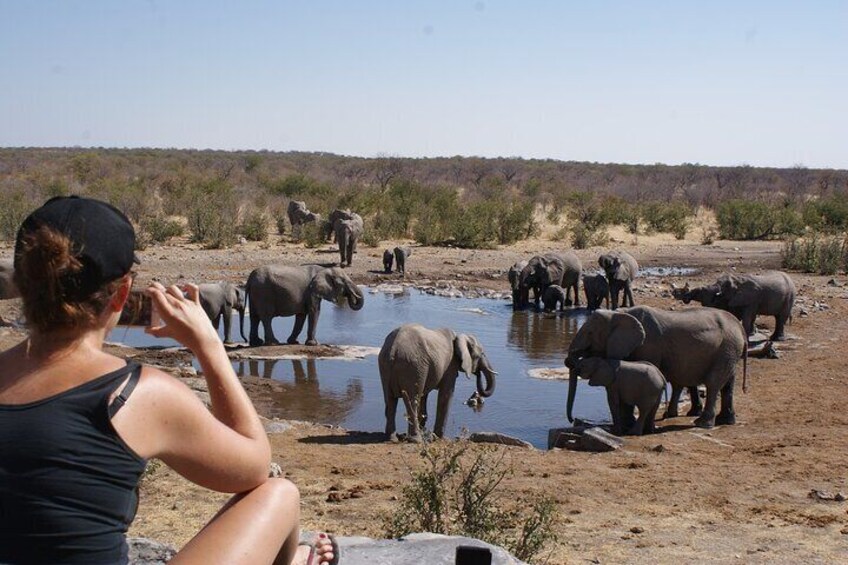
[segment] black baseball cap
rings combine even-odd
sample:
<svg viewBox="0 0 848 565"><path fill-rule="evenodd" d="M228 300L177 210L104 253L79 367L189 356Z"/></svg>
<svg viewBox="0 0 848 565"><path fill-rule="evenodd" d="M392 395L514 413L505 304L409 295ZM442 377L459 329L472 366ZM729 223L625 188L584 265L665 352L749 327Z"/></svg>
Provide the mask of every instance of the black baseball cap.
<svg viewBox="0 0 848 565"><path fill-rule="evenodd" d="M126 275L139 260L135 254L135 230L126 216L112 205L92 198L73 196L51 198L25 219L17 234L14 263L17 270L22 250L22 239L44 225L67 236L71 242L73 254L81 261L83 269L68 281L77 298L88 297L107 283Z"/></svg>

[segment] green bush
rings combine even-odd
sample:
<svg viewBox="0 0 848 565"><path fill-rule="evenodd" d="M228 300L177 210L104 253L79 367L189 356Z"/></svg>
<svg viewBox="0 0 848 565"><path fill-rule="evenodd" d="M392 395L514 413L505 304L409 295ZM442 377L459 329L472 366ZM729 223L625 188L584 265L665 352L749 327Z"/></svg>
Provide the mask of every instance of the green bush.
<svg viewBox="0 0 848 565"><path fill-rule="evenodd" d="M14 241L18 231L25 218L37 207L36 203L29 199L23 191L14 191L5 195L4 194L3 205L0 209L0 236L3 240L10 241Z"/></svg>
<svg viewBox="0 0 848 565"><path fill-rule="evenodd" d="M692 209L684 203L680 202L650 202L641 207L641 216L650 231L664 233L672 233L676 238L681 240L685 238L689 225L689 219L693 214Z"/></svg>
<svg viewBox="0 0 848 565"><path fill-rule="evenodd" d="M264 212L259 210L255 210L246 214L241 223L238 229L238 233L246 239L250 241L266 241L268 237L268 219Z"/></svg>
<svg viewBox="0 0 848 565"><path fill-rule="evenodd" d="M201 243L207 248L225 248L236 242L236 227L237 206L234 193L231 187L223 181L212 181L192 188L188 200L188 208L187 213L189 230L192 242Z"/></svg>
<svg viewBox="0 0 848 565"><path fill-rule="evenodd" d="M473 450L461 442L440 442L426 445L418 452L424 468L411 472L411 484L403 488L399 506L383 520L387 537L396 538L418 531L473 537L504 547L522 561L528 561L541 552L546 543L557 542L553 527L557 517L554 501L546 497L509 502L496 493L500 484L511 472L495 448L479 447Z"/></svg>
<svg viewBox="0 0 848 565"><path fill-rule="evenodd" d="M846 251L845 240L840 237L821 237L815 234L806 238L794 238L785 242L781 254L781 263L783 268L811 273L817 273L823 275L833 275L846 267Z"/></svg>
<svg viewBox="0 0 848 565"><path fill-rule="evenodd" d="M758 201L736 199L723 202L718 206L716 213L721 239L742 240L751 240L764 239L786 235L800 235L804 228L804 222L799 211L788 202L774 204Z"/></svg>
<svg viewBox="0 0 848 565"><path fill-rule="evenodd" d="M311 222L306 224L301 225L299 237L295 240L303 243L308 248L315 248L322 245L326 242L321 224L316 222Z"/></svg>
<svg viewBox="0 0 848 565"><path fill-rule="evenodd" d="M164 242L174 237L178 237L184 235L184 227L179 221L162 217L151 217L142 221L141 225L141 229L151 241L158 242Z"/></svg>
<svg viewBox="0 0 848 565"><path fill-rule="evenodd" d="M592 228L582 223L575 223L569 229L571 246L576 249L585 249L594 246L602 246L607 244L609 240L609 236L605 229L600 227Z"/></svg>
<svg viewBox="0 0 848 565"><path fill-rule="evenodd" d="M816 231L822 231L830 233L835 233L848 231L848 196L841 194L835 194L829 197L817 200L812 200L806 203L803 210L803 219L805 224L812 229Z"/></svg>

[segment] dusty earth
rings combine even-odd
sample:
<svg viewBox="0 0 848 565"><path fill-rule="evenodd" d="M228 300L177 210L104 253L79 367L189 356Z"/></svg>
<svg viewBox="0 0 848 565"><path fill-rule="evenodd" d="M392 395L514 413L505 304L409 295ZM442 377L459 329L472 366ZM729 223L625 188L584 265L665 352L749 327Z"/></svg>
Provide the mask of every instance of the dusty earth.
<svg viewBox="0 0 848 565"><path fill-rule="evenodd" d="M706 431L691 428L691 417L662 421L656 435L627 439L622 451L600 454L499 447L514 472L501 486L506 499L520 500L542 492L554 497L559 509L558 542L547 545L539 563L679 563L701 561L720 563L848 563L848 503L811 497L811 491L848 494L848 411L844 408L848 382L844 367L848 338L848 289L846 279L792 274L799 289L799 304L788 332L795 338L780 345L780 360L751 359L748 395L736 391L738 425ZM418 459L415 445L383 443L378 435L302 423L285 432L271 434L275 460L302 491L304 527L348 535L382 536L382 518L391 512ZM207 251L185 243L149 248L142 252L141 278L172 282L228 279L242 282L252 268L267 263L329 263L339 258L329 245L317 251L275 241L269 244L244 244L225 251ZM188 483L159 462L152 462L142 486L140 508L130 533L181 545L194 534L227 498ZM722 242L706 247L696 240L679 242L662 236L637 238L616 232L610 245L630 250L644 266L693 266L702 270L691 281L706 281L729 269L746 272L778 267L780 243ZM506 289L505 271L514 261L545 250L563 249L564 244L545 239L494 250L416 248L409 261L407 281L448 281L456 287ZM382 248L361 248L349 273L360 284L370 284L397 277L380 275ZM664 285L643 280L637 284L636 301L661 307L683 307L671 300ZM244 383L262 412L277 383L249 377ZM23 338L21 331L3 327L0 331L0 346L7 347ZM578 252L586 266L594 266L600 248ZM0 314L7 320L15 316L15 301L5 301ZM161 353L150 362L174 364L169 353ZM771 319L759 318L760 325L771 326ZM663 279L683 283L683 277Z"/></svg>

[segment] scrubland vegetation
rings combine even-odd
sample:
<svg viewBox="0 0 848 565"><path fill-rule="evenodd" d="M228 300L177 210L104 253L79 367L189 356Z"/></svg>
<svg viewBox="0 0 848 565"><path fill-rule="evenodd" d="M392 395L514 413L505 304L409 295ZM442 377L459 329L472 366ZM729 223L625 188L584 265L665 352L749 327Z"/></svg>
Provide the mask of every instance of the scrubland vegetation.
<svg viewBox="0 0 848 565"><path fill-rule="evenodd" d="M0 215L0 237L11 240L22 218L47 197L80 193L105 199L124 211L139 227L141 246L184 235L209 248L227 247L242 238L265 241L274 226L278 234L291 234L284 212L289 199L304 200L311 210L325 215L334 208L351 208L366 218L365 244L378 245L381 240L410 238L427 245L451 245L474 248L508 244L538 234L540 217L558 226L556 237L576 248L606 244L608 225L625 225L631 234L667 232L682 240L691 233L694 215L699 208L713 209L718 226L702 234L703 244L716 239L791 239L783 256L787 267L822 272L844 268L842 237L848 227L848 171L771 168L601 164L545 160L461 158L404 159L395 157L359 158L317 153L230 152L138 149L0 149L0 188L5 199ZM298 235L307 246L321 243L320 230L309 226ZM834 249L838 240L841 249L838 262Z"/></svg>

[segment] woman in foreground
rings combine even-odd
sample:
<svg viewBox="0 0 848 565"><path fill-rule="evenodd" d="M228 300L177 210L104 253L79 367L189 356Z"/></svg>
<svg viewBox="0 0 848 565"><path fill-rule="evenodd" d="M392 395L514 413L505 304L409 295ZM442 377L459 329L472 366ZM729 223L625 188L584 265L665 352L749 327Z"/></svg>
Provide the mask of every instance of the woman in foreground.
<svg viewBox="0 0 848 565"><path fill-rule="evenodd" d="M172 559L171 564L191 563L316 565L337 562L332 540L322 533L308 546L299 546L299 494L296 487L286 479L269 479L270 445L256 411L234 373L221 342L199 304L197 286L167 288L155 283L148 290L162 323L146 330L155 336L173 338L195 353L208 384L211 411L184 385L166 373L107 354L102 349L105 338L117 324L133 283L135 234L127 218L111 206L89 198L53 198L27 218L19 232L15 249L15 281L20 289L30 334L26 341L0 354L0 563L127 563L125 534L136 513L138 481L148 459L157 457L188 479L209 489L238 494Z"/></svg>

